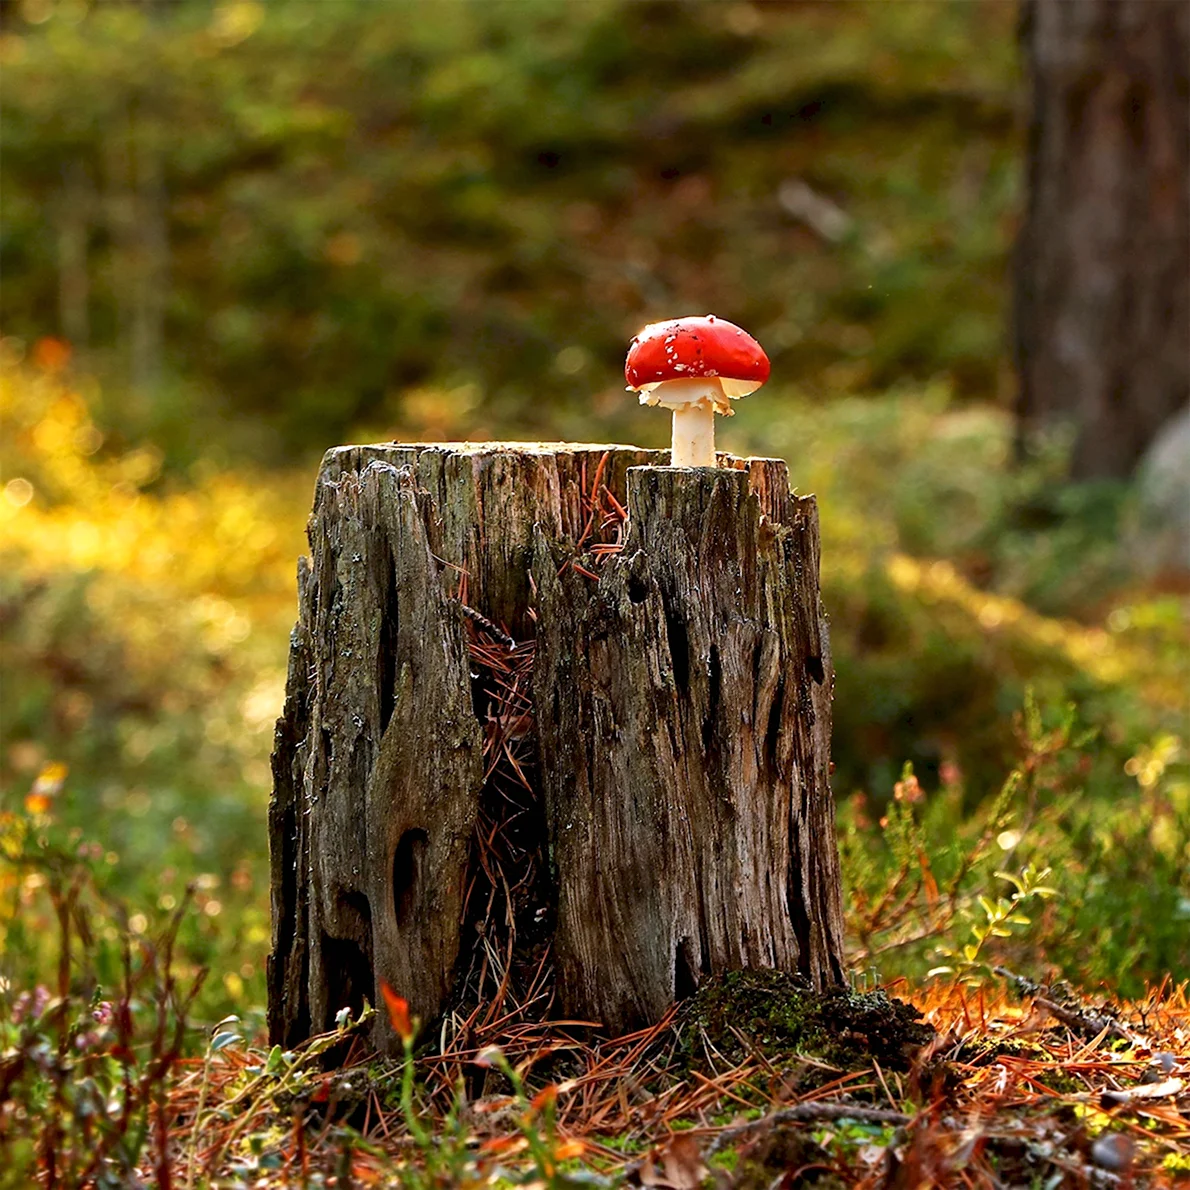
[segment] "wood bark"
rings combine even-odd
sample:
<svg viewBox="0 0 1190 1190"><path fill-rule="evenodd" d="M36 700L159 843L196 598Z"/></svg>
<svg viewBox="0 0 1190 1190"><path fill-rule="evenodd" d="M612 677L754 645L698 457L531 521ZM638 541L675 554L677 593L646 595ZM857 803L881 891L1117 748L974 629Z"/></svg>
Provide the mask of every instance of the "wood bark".
<svg viewBox="0 0 1190 1190"><path fill-rule="evenodd" d="M484 926L468 908L481 873L477 832L494 778L489 746L506 727L483 692L472 650L476 622L532 661L531 706L517 732L530 736L532 761L517 767L530 793L518 812L522 841L540 838L541 872L518 894L535 902L508 912L512 948L514 917L542 923L537 943L551 946L556 975L555 1011L622 1029L654 1019L708 975L750 966L800 971L821 987L842 980L841 897L828 768L832 670L818 591L817 518L813 498L791 496L783 462L727 460L718 470L669 469L665 454L628 447L512 445L379 446L337 448L323 461L309 528L311 558L299 567L299 618L293 634L286 704L277 728L270 824L274 932L269 974L271 1035L287 1046L331 1025L338 1009L376 1002L383 979L428 1023L459 996ZM596 489L631 515L622 549L590 553ZM396 1042L379 1013L375 1041L391 1050Z"/></svg>
<svg viewBox="0 0 1190 1190"><path fill-rule="evenodd" d="M1158 430L1190 400L1190 5L1183 0L1028 0L1024 9L1024 42L1033 95L1028 145L1028 204L1016 258L1015 342L1020 378L1020 421L1023 439L1038 427L1070 426L1075 434L1071 472L1076 478L1127 477Z"/></svg>
<svg viewBox="0 0 1190 1190"><path fill-rule="evenodd" d="M545 794L558 886L556 952L560 993L570 1012L624 1026L657 1019L673 1000L692 993L707 974L755 967L800 971L822 987L842 980L838 865L827 771L831 663L817 601L817 526L813 501L790 498L785 464L753 459L748 470L631 469L628 496L632 527L626 548L605 567L596 586L558 561L566 554L539 533L534 568L539 606L535 692Z"/></svg>

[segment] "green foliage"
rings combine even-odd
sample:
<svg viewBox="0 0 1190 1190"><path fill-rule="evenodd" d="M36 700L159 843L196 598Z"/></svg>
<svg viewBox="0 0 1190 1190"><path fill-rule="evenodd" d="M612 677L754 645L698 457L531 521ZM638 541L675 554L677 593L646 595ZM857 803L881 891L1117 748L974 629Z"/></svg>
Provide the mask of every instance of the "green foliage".
<svg viewBox="0 0 1190 1190"><path fill-rule="evenodd" d="M969 986L977 986L983 983L991 972L984 954L985 945L991 938L1012 938L1014 926L1031 926L1032 920L1023 912L1034 899L1056 896L1058 890L1042 883L1052 872L1047 868L1039 872L1029 863L1021 871L1020 876L998 870L994 874L996 878L1009 882L1015 890L1008 898L999 895L994 899L984 894L977 895L976 900L982 916L970 923L970 940L959 951L943 945L938 946L938 954L950 961L951 965L932 968L930 975L953 975Z"/></svg>
<svg viewBox="0 0 1190 1190"><path fill-rule="evenodd" d="M193 1047L192 1017L206 973L186 956L185 934L195 909L188 896L159 930L149 929L108 893L90 855L62 847L61 832L43 822L34 834L22 820L7 814L0 823L2 860L40 877L25 906L38 899L48 904L55 927L46 931L46 969L57 972L52 987L30 982L22 991L7 978L0 985L0 1187L22 1188L36 1183L116 1190L143 1183L150 1172L155 1185L172 1185L184 1169L188 1187L232 1184L279 1169L277 1120L296 1102L313 1102L327 1084L322 1061L368 1021L371 1008L354 1018L342 1011L334 1031L311 1040L300 1052L247 1049L238 1016L226 1017L214 1026L202 1060L197 1095L180 1128L175 1101L181 1060ZM249 1021L247 1031L256 1035L260 1021Z"/></svg>
<svg viewBox="0 0 1190 1190"><path fill-rule="evenodd" d="M180 942L196 963L217 965L197 1009L210 1020L263 1000L263 958L269 935L266 850L261 829L268 791L271 730L283 693L286 636L291 626L293 571L308 488L304 480L280 488L210 469L185 486L159 480L148 447L106 451L81 391L55 368L26 368L5 357L0 366L0 466L28 489L13 503L11 481L0 495L0 808L68 831L71 849L93 856L104 889L133 903L144 933L174 912L191 884L198 912L182 925ZM51 969L52 916L25 876L0 871L2 973L29 987Z"/></svg>
<svg viewBox="0 0 1190 1190"><path fill-rule="evenodd" d="M1047 908L1044 951L1055 967L1071 978L1119 990L1126 995L1141 995L1146 983L1157 985L1167 973L1178 976L1190 951L1190 759L1184 741L1161 732L1126 762L1126 776L1103 786L1074 786L1047 810L1035 840L1035 854L1060 874L1061 902Z"/></svg>
<svg viewBox="0 0 1190 1190"><path fill-rule="evenodd" d="M1085 986L1101 985L1120 995L1138 997L1179 967L1190 941L1190 764L1182 742L1163 734L1116 769L1108 750L1077 728L1072 710L1047 718L1031 699L1016 720L1019 751L1015 767L998 795L971 813L964 812L962 789L951 785L928 793L908 770L879 824L869 819L867 799L859 794L842 807L841 848L849 902L848 917L860 943L856 960L883 965L884 970L921 976L933 955L948 960L933 972L983 983L996 963L1018 971L1052 971Z"/></svg>
<svg viewBox="0 0 1190 1190"><path fill-rule="evenodd" d="M151 1166L160 1178L170 1164L165 1102L174 1068L186 1047L186 1017L200 989L205 971L179 976L173 956L186 907L185 901L157 936L130 930L127 915L104 900L90 866L43 836L30 836L21 822L8 815L0 825L0 844L4 862L35 871L54 920L50 938L57 975L51 989L32 980L19 991L7 978L0 988L0 1186L23 1187L34 1183L39 1170L49 1185L123 1187L135 1182L138 1169Z"/></svg>
<svg viewBox="0 0 1190 1190"><path fill-rule="evenodd" d="M1078 705L1084 723L1100 728L1100 763L1118 774L1129 757L1160 730L1181 737L1189 710L1190 668L1184 600L1129 585L1126 535L1077 556L1067 543L1096 537L1101 504L1068 488L1069 514L1024 528L1021 507L1038 492L1060 490L1050 453L1013 467L1011 423L995 409L958 406L938 387L921 392L895 391L875 401L796 402L774 410L744 401L722 436L734 451L787 458L796 489L817 494L822 519L822 592L830 618L838 688L834 706L836 793L862 791L886 800L906 759L928 785L963 786L966 811L998 789L1017 752L1012 716L1023 704L1029 687L1044 706ZM1119 526L1127 520L1126 494L1119 491L1111 522Z"/></svg>
<svg viewBox="0 0 1190 1190"><path fill-rule="evenodd" d="M30 338L53 331L87 349L112 394L104 420L136 438L148 430L174 463L220 443L268 460L321 449L351 432L663 439L664 426L634 410L619 380L624 344L642 322L710 308L749 327L772 352L776 370L815 396L882 389L893 379L946 377L959 392L989 396L1001 390L1004 286L1017 186L1016 75L1012 8L1001 3L796 5L532 0L402 6L343 0L336 3L88 4L83 0L30 0L7 25L0 44L5 80L1 318L8 332Z"/></svg>
<svg viewBox="0 0 1190 1190"><path fill-rule="evenodd" d="M276 1045L268 1049L249 1048L238 1031L238 1017L227 1017L214 1027L204 1056L197 1104L188 1128L176 1130L172 1160L186 1171L187 1185L218 1185L223 1170L239 1177L261 1176L280 1169L283 1163L277 1152L276 1116L296 1103L302 1104L329 1099L324 1068L328 1055L341 1049L371 1018L375 1010L367 1005L356 1017L345 1008L336 1015L335 1029L311 1039L300 1051L287 1051ZM251 1061L230 1068L237 1073L227 1080L216 1056L241 1046ZM210 1085L218 1078L220 1085L214 1095Z"/></svg>
<svg viewBox="0 0 1190 1190"><path fill-rule="evenodd" d="M623 1178L618 1175L605 1177L586 1169L568 1168L566 1164L585 1151L583 1142L566 1142L559 1137L557 1119L557 1101L560 1089L552 1083L531 1097L527 1091L522 1071L513 1066L498 1047L492 1046L482 1051L476 1058L477 1064L497 1069L505 1077L512 1088L515 1126L524 1145L490 1145L489 1150L498 1153L502 1148L525 1152L530 1160L521 1171L505 1170L492 1179L514 1185L544 1186L551 1190L566 1190L571 1187L588 1186L612 1188L620 1184ZM423 1130L423 1155L428 1162L437 1142ZM461 1088L450 1114L456 1119L463 1099ZM411 1051L406 1040L406 1072L411 1067ZM456 1176L454 1180L428 1184L458 1185L462 1179ZM462 1129L455 1128L462 1141Z"/></svg>

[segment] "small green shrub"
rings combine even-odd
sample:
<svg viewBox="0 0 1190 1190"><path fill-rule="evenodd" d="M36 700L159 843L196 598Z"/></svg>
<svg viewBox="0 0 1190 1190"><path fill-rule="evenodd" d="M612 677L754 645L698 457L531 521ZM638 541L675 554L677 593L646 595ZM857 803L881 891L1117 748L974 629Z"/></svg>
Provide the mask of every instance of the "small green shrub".
<svg viewBox="0 0 1190 1190"><path fill-rule="evenodd" d="M1178 968L1190 944L1190 767L1181 742L1165 734L1130 758L1116 775L1113 751L1078 729L1072 709L1047 718L1031 699L1017 716L1018 762L998 794L968 814L961 785L927 791L908 768L882 816L874 821L869 798L856 794L841 807L841 849L856 962L878 965L883 974L921 978L931 966L938 974L983 982L998 962L1014 970L1056 974L1082 986L1101 986L1123 996L1139 997Z"/></svg>

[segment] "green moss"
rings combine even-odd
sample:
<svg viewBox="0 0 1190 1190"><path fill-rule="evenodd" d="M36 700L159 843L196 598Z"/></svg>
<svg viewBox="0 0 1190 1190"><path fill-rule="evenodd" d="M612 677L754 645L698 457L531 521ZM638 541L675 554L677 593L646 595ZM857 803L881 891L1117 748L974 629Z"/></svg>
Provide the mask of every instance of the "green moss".
<svg viewBox="0 0 1190 1190"><path fill-rule="evenodd" d="M969 1065L983 1065L1005 1056L1045 1060L1048 1056L1048 1051L1034 1039L1014 1037L1010 1038L989 1037L985 1036L966 1040L957 1053L958 1059Z"/></svg>
<svg viewBox="0 0 1190 1190"><path fill-rule="evenodd" d="M647 1143L641 1140L632 1138L622 1135L606 1135L593 1137L602 1147L627 1155L633 1155L641 1152L648 1147Z"/></svg>
<svg viewBox="0 0 1190 1190"><path fill-rule="evenodd" d="M806 1055L843 1070L865 1068L875 1058L884 1069L907 1070L916 1051L934 1035L916 1009L879 991L861 994L843 988L817 994L800 978L776 971L734 972L704 985L682 1013L683 1049L691 1066L705 1065L711 1053L738 1064L757 1051L776 1066Z"/></svg>
<svg viewBox="0 0 1190 1190"><path fill-rule="evenodd" d="M721 1170L731 1173L735 1171L739 1163L739 1152L733 1148L729 1148L711 1156L706 1163L714 1170Z"/></svg>
<svg viewBox="0 0 1190 1190"><path fill-rule="evenodd" d="M1076 1076L1059 1069L1054 1068L1045 1071L1043 1075L1039 1076L1038 1081L1057 1094L1078 1094L1085 1093L1088 1089L1086 1084Z"/></svg>
<svg viewBox="0 0 1190 1190"><path fill-rule="evenodd" d="M804 1131L788 1127L778 1127L758 1139L756 1146L741 1160L733 1178L733 1185L740 1190L761 1190L774 1184L774 1174L779 1181L781 1176L792 1170L803 1170L797 1184L841 1189L847 1184L831 1171L831 1155L827 1150Z"/></svg>

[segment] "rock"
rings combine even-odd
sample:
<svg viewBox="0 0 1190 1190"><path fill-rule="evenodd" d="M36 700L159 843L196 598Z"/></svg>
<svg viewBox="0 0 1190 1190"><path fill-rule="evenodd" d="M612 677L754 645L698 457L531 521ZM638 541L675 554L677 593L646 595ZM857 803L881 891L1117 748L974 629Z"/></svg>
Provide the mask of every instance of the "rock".
<svg viewBox="0 0 1190 1190"><path fill-rule="evenodd" d="M1183 411L1168 422L1151 445L1137 471L1138 512L1132 538L1132 552L1139 570L1146 577L1162 574L1190 574L1190 404Z"/></svg>

